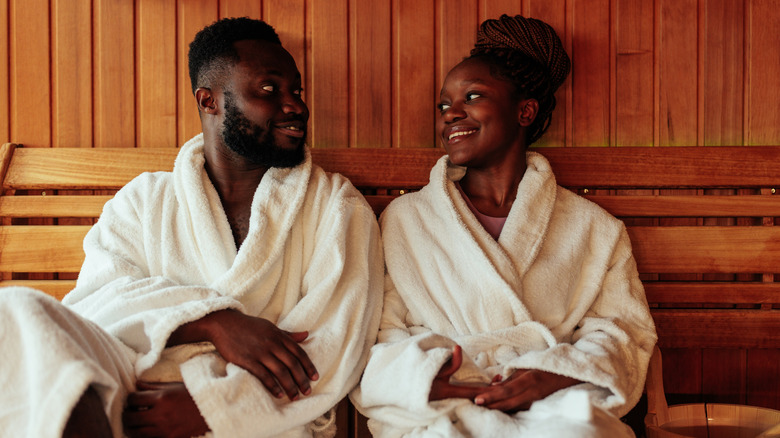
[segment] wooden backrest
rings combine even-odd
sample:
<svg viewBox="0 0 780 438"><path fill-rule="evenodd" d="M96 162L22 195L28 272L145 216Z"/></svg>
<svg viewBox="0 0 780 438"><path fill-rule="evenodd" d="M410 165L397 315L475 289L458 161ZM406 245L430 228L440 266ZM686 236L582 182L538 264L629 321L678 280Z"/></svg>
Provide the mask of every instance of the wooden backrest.
<svg viewBox="0 0 780 438"><path fill-rule="evenodd" d="M780 227L774 227L774 217L780 217L780 198L774 194L774 187L780 187L780 146L752 147L598 148L545 148L537 150L550 160L559 183L589 198L626 222L658 330L662 347L705 347L780 348L780 282L774 281L780 256ZM170 170L178 149L35 149L6 143L0 152L0 177L2 181L0 201L0 285L27 284L61 298L72 286L83 259L81 240L111 194L142 171ZM430 169L443 153L441 149L313 149L313 160L327 170L344 174L363 192L377 213L391 200L403 192L417 190L427 182Z"/></svg>

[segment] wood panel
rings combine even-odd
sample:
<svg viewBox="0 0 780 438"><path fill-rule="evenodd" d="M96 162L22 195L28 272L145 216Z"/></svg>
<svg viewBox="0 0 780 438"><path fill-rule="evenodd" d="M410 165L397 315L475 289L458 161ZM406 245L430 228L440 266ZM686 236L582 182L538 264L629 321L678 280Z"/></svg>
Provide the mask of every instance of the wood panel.
<svg viewBox="0 0 780 438"><path fill-rule="evenodd" d="M569 117L569 104L571 93L571 76L569 76L555 94L556 104L550 126L546 132L537 142L539 146L552 145L567 146L567 140L570 136L567 131L567 126ZM561 1L534 0L530 2L528 15L535 18L541 19L553 27L561 40L567 53L571 55L571 45L569 41L569 30L566 25L567 2Z"/></svg>
<svg viewBox="0 0 780 438"><path fill-rule="evenodd" d="M10 37L10 135L12 140L24 139L28 145L40 147L51 147L51 125L50 60L49 56L50 42L49 4L48 0L10 0L10 24L12 31Z"/></svg>
<svg viewBox="0 0 780 438"><path fill-rule="evenodd" d="M371 147L378 144L391 145L391 121L387 109L391 107L391 73L390 30L391 4L390 0L375 0L368 2L360 0L353 0L350 4L350 38L353 42L350 53L350 131L350 145L356 147ZM368 52L372 56L364 56Z"/></svg>
<svg viewBox="0 0 780 438"><path fill-rule="evenodd" d="M749 73L748 122L746 132L747 144L763 144L768 141L776 141L780 136L780 105L776 105L780 100L780 81L776 80L780 69L780 57L773 55L780 46L780 15L777 11L778 2L771 0L751 0L748 18L751 24L747 31L750 43L747 58L747 68Z"/></svg>
<svg viewBox="0 0 780 438"><path fill-rule="evenodd" d="M698 73L698 18L698 0L660 0L659 5L658 18L659 22L657 56L658 97L659 101L657 144L663 146L696 145L698 133L698 100L697 95Z"/></svg>
<svg viewBox="0 0 780 438"><path fill-rule="evenodd" d="M52 0L52 141L53 147L92 147L92 43L91 34L79 30L91 27L92 15L90 2L74 2L66 0Z"/></svg>
<svg viewBox="0 0 780 438"><path fill-rule="evenodd" d="M617 21L612 24L616 27L615 56L615 123L614 144L621 146L649 146L653 144L654 103L654 80L653 55L654 45L653 22L654 12L652 2L638 2L631 0L615 0Z"/></svg>
<svg viewBox="0 0 780 438"><path fill-rule="evenodd" d="M220 18L235 17L241 17L245 16L258 19L263 19L262 11L263 3L269 2L269 0L264 1L262 0L232 0L228 1L223 1L219 2L220 10Z"/></svg>
<svg viewBox="0 0 780 438"><path fill-rule="evenodd" d="M434 85L435 73L434 39L435 7L435 0L396 0L393 4L393 60L392 80L393 84L392 97L392 147L430 147L439 144L434 132L435 104L439 97L439 89Z"/></svg>
<svg viewBox="0 0 780 438"><path fill-rule="evenodd" d="M704 59L704 82L699 92L704 94L703 108L704 116L704 145L737 145L743 143L743 116L744 112L743 89L744 0L724 0L703 2L705 18L704 41L703 53Z"/></svg>
<svg viewBox="0 0 780 438"><path fill-rule="evenodd" d="M346 147L349 143L349 57L348 46L349 35L347 21L348 14L347 1L338 3L324 2L307 2L307 27L307 47L311 47L311 51L307 54L307 88L312 91L307 95L311 115L309 124L312 144L318 147Z"/></svg>
<svg viewBox="0 0 780 438"><path fill-rule="evenodd" d="M178 142L174 128L177 122L176 102L176 53L175 49L176 33L176 3L168 1L162 2L155 0L136 0L138 20L136 26L137 38L136 55L138 62L138 72L136 96L137 102L136 110L137 116L137 147L170 147Z"/></svg>
<svg viewBox="0 0 780 438"><path fill-rule="evenodd" d="M587 0L574 3L572 31L572 71L570 80L572 85L572 137L570 142L574 146L605 146L611 144L611 104L610 27L610 0Z"/></svg>
<svg viewBox="0 0 780 438"><path fill-rule="evenodd" d="M0 270L16 272L78 272L83 262L84 256L81 243L90 228L89 226L45 225L35 225L27 226L15 225L13 226L0 226L0 239L2 243L3 250L0 254ZM58 251L41 251L51 247L52 242L58 242L59 247Z"/></svg>
<svg viewBox="0 0 780 438"><path fill-rule="evenodd" d="M134 27L135 9L133 3L125 0L94 0L94 85L94 135L95 147L132 147L136 145L135 124L135 63L134 59L135 47L134 38L128 37L135 34ZM18 139L24 144L28 139Z"/></svg>
<svg viewBox="0 0 780 438"><path fill-rule="evenodd" d="M189 44L199 30L218 19L218 0L204 0L196 2L188 0L178 0L177 9L177 36L176 40L177 68L176 78L177 82L177 138L176 145L180 145L201 131L201 126L196 103L192 90L188 67L188 58Z"/></svg>
<svg viewBox="0 0 780 438"><path fill-rule="evenodd" d="M435 27L437 35L436 45L437 55L436 90L441 90L444 79L449 71L466 57L476 41L476 32L479 24L477 3L472 0L437 0L437 14Z"/></svg>
<svg viewBox="0 0 780 438"><path fill-rule="evenodd" d="M307 83L306 53L307 49L306 42L306 25L305 0L287 0L283 2L275 1L267 1L263 2L263 19L274 27L284 47L293 57L302 76L302 83L305 87ZM304 99L307 91L304 88Z"/></svg>
<svg viewBox="0 0 780 438"><path fill-rule="evenodd" d="M9 45L8 38L2 38L0 41L0 143L2 143L10 141L9 110L10 105L9 98ZM9 0L2 0L0 3L0 35L10 35L9 28L8 12L9 6Z"/></svg>

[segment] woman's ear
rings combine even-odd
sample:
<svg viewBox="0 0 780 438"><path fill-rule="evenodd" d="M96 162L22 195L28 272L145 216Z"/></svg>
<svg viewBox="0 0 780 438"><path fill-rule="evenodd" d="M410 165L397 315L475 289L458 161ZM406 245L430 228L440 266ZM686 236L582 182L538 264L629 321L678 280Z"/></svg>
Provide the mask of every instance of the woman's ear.
<svg viewBox="0 0 780 438"><path fill-rule="evenodd" d="M199 111L203 113L211 114L215 114L217 110L217 105L213 94L211 89L202 87L196 89L195 94L196 99Z"/></svg>
<svg viewBox="0 0 780 438"><path fill-rule="evenodd" d="M535 119L538 113L539 107L539 102L535 99L526 99L519 102L518 123L522 126L530 126Z"/></svg>

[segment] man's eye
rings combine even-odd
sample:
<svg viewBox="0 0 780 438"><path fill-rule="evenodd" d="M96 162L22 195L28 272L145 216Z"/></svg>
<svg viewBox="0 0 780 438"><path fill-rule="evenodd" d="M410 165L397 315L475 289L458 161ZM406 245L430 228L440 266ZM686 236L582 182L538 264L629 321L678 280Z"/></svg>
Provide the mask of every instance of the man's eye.
<svg viewBox="0 0 780 438"><path fill-rule="evenodd" d="M276 87L273 85L264 85L260 88L265 91L267 92L271 92L271 93L276 91Z"/></svg>
<svg viewBox="0 0 780 438"><path fill-rule="evenodd" d="M437 105L438 110L443 112L444 111L448 110L450 108L450 104L440 103Z"/></svg>
<svg viewBox="0 0 780 438"><path fill-rule="evenodd" d="M471 92L466 94L466 100L469 101L482 96L478 93Z"/></svg>
<svg viewBox="0 0 780 438"><path fill-rule="evenodd" d="M303 93L303 89L301 88L294 90L293 93L294 94L298 96L301 96Z"/></svg>

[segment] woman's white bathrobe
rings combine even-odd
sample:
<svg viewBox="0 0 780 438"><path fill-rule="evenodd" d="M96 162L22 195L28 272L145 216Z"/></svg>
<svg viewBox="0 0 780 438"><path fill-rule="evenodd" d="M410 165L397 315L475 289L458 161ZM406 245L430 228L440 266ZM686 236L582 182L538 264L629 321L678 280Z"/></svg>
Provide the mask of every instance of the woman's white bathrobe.
<svg viewBox="0 0 780 438"><path fill-rule="evenodd" d="M86 258L75 289L62 300L67 307L101 327L126 347L134 375L151 380L183 380L216 437L312 436L313 421L329 411L358 381L379 325L383 276L382 253L378 226L372 208L343 176L327 174L312 162L308 152L304 163L291 169L270 168L257 188L252 205L249 233L238 252L222 204L204 169L203 142L201 134L182 147L172 172L146 173L133 180L106 205L99 221L89 232L84 243ZM179 326L225 307L270 320L286 331L310 331L302 346L319 371L320 379L312 383L313 393L293 402L272 397L257 379L244 370L221 359L210 344L188 345L164 349L170 334ZM110 388L92 363L62 365L62 375L33 376L22 373L19 377L56 393L60 410L69 411L88 384L98 382L103 397L110 399L127 390ZM108 411L116 424L124 400L121 396ZM52 418L64 415L50 412Z"/></svg>
<svg viewBox="0 0 780 438"><path fill-rule="evenodd" d="M480 225L453 183L464 176L466 169L449 164L445 155L432 170L429 184L420 191L400 197L388 206L380 221L384 244L386 265L385 300L378 344L374 346L360 385L350 396L368 420L375 436L531 436L601 436L617 423L617 433L625 433L627 428L605 412L621 417L639 400L656 335L624 225L592 203L558 186L546 158L534 152L527 152L527 169L498 242ZM432 381L457 344L463 347L464 362L453 381L489 383L495 375L509 376L516 369L540 369L587 382L556 393L513 416L479 407L468 400L452 399L428 403Z"/></svg>

